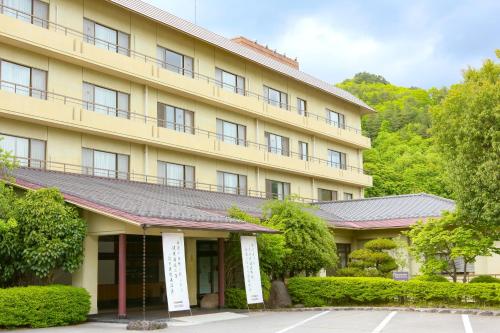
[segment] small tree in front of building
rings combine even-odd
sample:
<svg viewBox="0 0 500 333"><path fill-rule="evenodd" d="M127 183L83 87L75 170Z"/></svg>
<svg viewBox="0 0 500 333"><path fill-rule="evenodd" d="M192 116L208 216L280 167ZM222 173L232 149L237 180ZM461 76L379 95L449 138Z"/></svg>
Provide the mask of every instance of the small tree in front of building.
<svg viewBox="0 0 500 333"><path fill-rule="evenodd" d="M2 183L0 187L0 285L7 286L29 284L37 279L51 284L54 271L60 269L71 273L79 268L83 260L83 245L87 229L85 221L80 218L76 208L65 203L63 197L57 189L43 189L28 192L23 196L18 197L9 186Z"/></svg>
<svg viewBox="0 0 500 333"><path fill-rule="evenodd" d="M398 268L396 261L391 255L389 251L397 248L397 243L390 239L379 238L366 242L362 249L355 250L349 255L350 261L347 268L341 269L337 272L338 275L349 276L372 276L389 277L392 271Z"/></svg>

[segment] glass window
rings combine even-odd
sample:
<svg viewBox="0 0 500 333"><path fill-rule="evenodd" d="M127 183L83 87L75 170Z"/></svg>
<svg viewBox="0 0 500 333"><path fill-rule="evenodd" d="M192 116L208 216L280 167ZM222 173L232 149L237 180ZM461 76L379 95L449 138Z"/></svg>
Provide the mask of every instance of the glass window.
<svg viewBox="0 0 500 333"><path fill-rule="evenodd" d="M290 183L287 183L278 181L270 180L266 180L266 197L269 198L278 199L282 200L288 196L290 195Z"/></svg>
<svg viewBox="0 0 500 333"><path fill-rule="evenodd" d="M17 161L20 166L38 168L43 167L45 159L45 141L0 134L0 148L7 152Z"/></svg>
<svg viewBox="0 0 500 333"><path fill-rule="evenodd" d="M159 183L171 186L193 188L195 187L194 172L194 167L190 166L160 161L158 161L158 179Z"/></svg>
<svg viewBox="0 0 500 333"><path fill-rule="evenodd" d="M157 118L158 126L176 130L177 131L194 134L194 112L186 110L161 103L158 103L157 113Z"/></svg>
<svg viewBox="0 0 500 333"><path fill-rule="evenodd" d="M217 132L218 138L225 142L241 145L246 145L246 126L218 119L217 118Z"/></svg>
<svg viewBox="0 0 500 333"><path fill-rule="evenodd" d="M318 191L318 200L321 201L336 201L337 199L337 191L335 191L324 189L319 188Z"/></svg>
<svg viewBox="0 0 500 333"><path fill-rule="evenodd" d="M95 22L85 18L84 21L84 40L89 43L96 45L98 47L112 51L120 54L129 55L130 40L130 35L126 33L107 27Z"/></svg>
<svg viewBox="0 0 500 333"><path fill-rule="evenodd" d="M297 111L299 115L307 115L306 113L307 109L307 105L306 101L300 98L297 98Z"/></svg>
<svg viewBox="0 0 500 333"><path fill-rule="evenodd" d="M245 92L245 78L241 76L233 74L218 68L216 68L216 80L219 85L223 88L229 91L235 92L244 96Z"/></svg>
<svg viewBox="0 0 500 333"><path fill-rule="evenodd" d="M308 160L308 143L300 141L299 142L299 158L302 160Z"/></svg>
<svg viewBox="0 0 500 333"><path fill-rule="evenodd" d="M159 60L162 67L174 72L187 76L193 77L194 73L193 58L189 57L173 51L157 46L157 55Z"/></svg>
<svg viewBox="0 0 500 333"><path fill-rule="evenodd" d="M326 111L327 113L327 120L330 125L341 128L345 128L345 117L343 114L333 111L327 109Z"/></svg>
<svg viewBox="0 0 500 333"><path fill-rule="evenodd" d="M339 263L338 261L339 268L342 268L347 267L349 255L351 251L351 245L349 244L341 243L337 243L336 246L337 250L337 254L339 258Z"/></svg>
<svg viewBox="0 0 500 333"><path fill-rule="evenodd" d="M222 192L228 193L235 194L245 195L247 190L246 188L247 184L247 178L245 175L241 175L225 172L217 171L218 190Z"/></svg>
<svg viewBox="0 0 500 333"><path fill-rule="evenodd" d="M343 169L347 169L346 160L346 154L333 150L328 149L328 164L333 167Z"/></svg>
<svg viewBox="0 0 500 333"><path fill-rule="evenodd" d="M265 134L267 139L268 151L275 154L280 154L285 156L289 156L289 139L285 137L266 132Z"/></svg>
<svg viewBox="0 0 500 333"><path fill-rule="evenodd" d="M42 1L36 0L4 0L0 1L1 11L4 14L32 24L46 28L48 28L48 4Z"/></svg>
<svg viewBox="0 0 500 333"><path fill-rule="evenodd" d="M84 99L83 107L87 110L94 111L98 113L118 117L129 118L129 100L130 96L129 94L101 87L85 82L83 84L83 101Z"/></svg>
<svg viewBox="0 0 500 333"><path fill-rule="evenodd" d="M37 69L17 64L7 61L1 59L0 70L0 89L26 96L30 96L41 99L46 99L47 72L42 70Z"/></svg>
<svg viewBox="0 0 500 333"><path fill-rule="evenodd" d="M352 200L353 198L353 194L351 193L344 192L344 200Z"/></svg>
<svg viewBox="0 0 500 333"><path fill-rule="evenodd" d="M275 89L265 86L264 87L264 97L267 102L272 105L282 108L288 109L288 95L285 93Z"/></svg>
<svg viewBox="0 0 500 333"><path fill-rule="evenodd" d="M82 148L82 159L83 173L85 174L108 178L128 179L129 167L129 156L127 155L96 150L87 148Z"/></svg>

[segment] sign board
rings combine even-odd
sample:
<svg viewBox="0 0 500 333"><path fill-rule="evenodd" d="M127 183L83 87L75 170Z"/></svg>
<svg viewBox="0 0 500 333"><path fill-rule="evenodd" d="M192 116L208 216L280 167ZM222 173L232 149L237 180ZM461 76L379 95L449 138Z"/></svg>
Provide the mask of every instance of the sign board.
<svg viewBox="0 0 500 333"><path fill-rule="evenodd" d="M263 303L263 297L261 284L260 267L259 269L258 248L255 236L241 236L241 243L242 257L246 294L247 300L247 304Z"/></svg>
<svg viewBox="0 0 500 333"><path fill-rule="evenodd" d="M391 273L393 274L393 280L402 281L408 281L409 279L409 273L405 271L395 271Z"/></svg>
<svg viewBox="0 0 500 333"><path fill-rule="evenodd" d="M168 307L168 311L172 312L177 311L190 310L185 259L184 235L180 233L162 233L163 256L164 260L165 280Z"/></svg>

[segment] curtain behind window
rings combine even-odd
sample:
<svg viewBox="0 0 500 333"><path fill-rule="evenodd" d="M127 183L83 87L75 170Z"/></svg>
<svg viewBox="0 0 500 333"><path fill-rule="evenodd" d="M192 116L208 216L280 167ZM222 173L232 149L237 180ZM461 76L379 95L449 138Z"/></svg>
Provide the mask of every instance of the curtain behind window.
<svg viewBox="0 0 500 333"><path fill-rule="evenodd" d="M103 26L95 23L95 45L101 48L117 52L117 31Z"/></svg>
<svg viewBox="0 0 500 333"><path fill-rule="evenodd" d="M100 87L94 86L94 100L95 104L94 108L95 112L108 115L116 115L117 100L117 96L115 91Z"/></svg>
<svg viewBox="0 0 500 333"><path fill-rule="evenodd" d="M30 151L31 155L30 166L33 167L38 168L42 168L44 167L45 155L45 143L44 141L31 139L30 142Z"/></svg>
<svg viewBox="0 0 500 333"><path fill-rule="evenodd" d="M30 68L5 61L2 61L0 70L1 74L1 89L23 95L29 95L30 91L29 87L30 85L30 78L31 74Z"/></svg>
<svg viewBox="0 0 500 333"><path fill-rule="evenodd" d="M42 70L32 68L31 73L31 85L32 89L31 92L31 96L37 98L42 99L46 99L47 81L47 72Z"/></svg>
<svg viewBox="0 0 500 333"><path fill-rule="evenodd" d="M44 28L48 28L49 10L49 5L46 3L38 0L34 0L33 3L33 24Z"/></svg>
<svg viewBox="0 0 500 333"><path fill-rule="evenodd" d="M31 23L32 4L32 0L3 0L3 5L5 6L3 9L3 13L8 16L14 17L21 20Z"/></svg>
<svg viewBox="0 0 500 333"><path fill-rule="evenodd" d="M117 166L116 154L98 151L94 151L94 175L97 176L111 178L116 178L116 164Z"/></svg>

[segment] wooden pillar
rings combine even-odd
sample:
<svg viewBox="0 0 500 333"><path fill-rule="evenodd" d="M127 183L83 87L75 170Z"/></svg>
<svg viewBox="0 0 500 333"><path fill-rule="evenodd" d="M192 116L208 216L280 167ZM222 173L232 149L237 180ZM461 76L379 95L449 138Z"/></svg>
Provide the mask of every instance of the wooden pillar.
<svg viewBox="0 0 500 333"><path fill-rule="evenodd" d="M118 318L122 319L127 318L126 299L126 234L119 234L118 255Z"/></svg>
<svg viewBox="0 0 500 333"><path fill-rule="evenodd" d="M224 259L224 255L225 247L224 238L218 238L218 298L219 308L224 308L225 303L225 299L224 295L225 291L225 280Z"/></svg>

